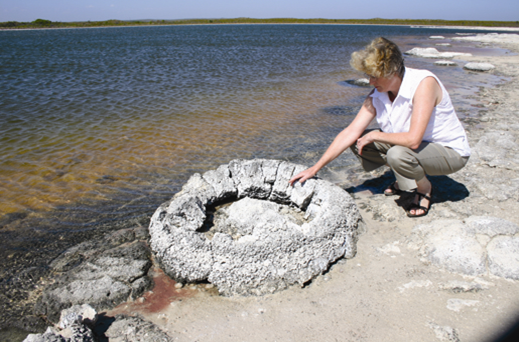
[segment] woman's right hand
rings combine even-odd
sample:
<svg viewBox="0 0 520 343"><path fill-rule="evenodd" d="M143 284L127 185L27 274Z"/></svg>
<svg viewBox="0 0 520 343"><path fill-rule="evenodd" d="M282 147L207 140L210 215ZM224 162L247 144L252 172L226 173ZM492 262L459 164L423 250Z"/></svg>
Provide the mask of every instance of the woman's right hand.
<svg viewBox="0 0 520 343"><path fill-rule="evenodd" d="M316 175L317 171L314 171L314 168L312 167L305 170L303 171L293 177L289 182L292 187L297 180L302 184L307 180L311 178Z"/></svg>

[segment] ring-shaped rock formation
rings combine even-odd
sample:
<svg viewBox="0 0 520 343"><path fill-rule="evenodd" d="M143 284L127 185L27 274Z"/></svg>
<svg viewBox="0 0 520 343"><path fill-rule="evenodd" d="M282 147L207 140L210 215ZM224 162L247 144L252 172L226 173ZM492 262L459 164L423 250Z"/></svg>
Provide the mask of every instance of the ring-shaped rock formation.
<svg viewBox="0 0 520 343"><path fill-rule="evenodd" d="M314 277L326 271L331 264L341 258L352 258L356 252L356 244L361 218L353 199L346 191L326 181L318 179L309 179L302 185L298 182L293 186L289 185L290 177L307 168L303 166L276 160L255 159L251 160L233 160L228 164L202 174L195 173L176 195L157 209L150 221L151 247L165 273L179 282L209 282L216 285L221 295L259 295L276 292L294 284L303 285Z"/></svg>

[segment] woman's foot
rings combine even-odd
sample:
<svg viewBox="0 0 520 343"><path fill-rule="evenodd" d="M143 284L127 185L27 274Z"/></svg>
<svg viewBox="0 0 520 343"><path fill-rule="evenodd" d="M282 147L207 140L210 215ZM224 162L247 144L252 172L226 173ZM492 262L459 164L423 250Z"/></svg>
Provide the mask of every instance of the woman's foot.
<svg viewBox="0 0 520 343"><path fill-rule="evenodd" d="M432 201L432 186L428 179L425 177L417 182L417 188L415 192L414 200L407 210L407 215L410 217L419 217L427 215L431 207Z"/></svg>
<svg viewBox="0 0 520 343"><path fill-rule="evenodd" d="M397 195L401 193L401 190L399 189L397 181L395 181L395 182L391 184L384 190L384 194L387 196Z"/></svg>

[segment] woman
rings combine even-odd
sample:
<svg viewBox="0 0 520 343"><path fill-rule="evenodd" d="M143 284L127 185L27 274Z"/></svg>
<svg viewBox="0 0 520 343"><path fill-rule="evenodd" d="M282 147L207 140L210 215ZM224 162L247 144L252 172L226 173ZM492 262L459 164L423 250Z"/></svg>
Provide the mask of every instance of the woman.
<svg viewBox="0 0 520 343"><path fill-rule="evenodd" d="M447 91L437 77L429 71L405 68L402 55L396 44L384 38L375 38L364 50L353 53L350 63L352 67L365 73L375 88L367 97L353 122L337 136L321 158L314 166L294 176L290 181L291 185L298 181L302 183L313 176L322 168L350 147L359 159L364 169L370 171L387 164L395 174L396 181L385 190L385 195L398 194L402 191L413 191L415 195L413 202L406 210L408 217L419 217L427 214L431 206L432 186L425 175L445 175L453 173L464 167L470 157L470 149L466 134L456 114ZM381 130L366 130L373 118L377 120Z"/></svg>

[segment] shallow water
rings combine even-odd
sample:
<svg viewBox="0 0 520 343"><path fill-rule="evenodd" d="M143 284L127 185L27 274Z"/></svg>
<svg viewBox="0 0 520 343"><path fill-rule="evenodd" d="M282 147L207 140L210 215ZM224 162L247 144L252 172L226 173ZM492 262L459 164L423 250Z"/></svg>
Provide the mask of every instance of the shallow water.
<svg viewBox="0 0 520 343"><path fill-rule="evenodd" d="M323 149L340 129L348 124L368 90L342 86L337 82L359 76L348 64L350 53L377 35L437 34L439 30L412 29L404 27L305 25L230 25L226 26L184 26L21 31L0 33L2 48L0 55L0 114L1 118L0 141L0 214L54 209L78 202L111 200L115 193L131 197L147 196L147 192L171 194L193 173L213 168L234 158L259 157L289 159L305 150Z"/></svg>

